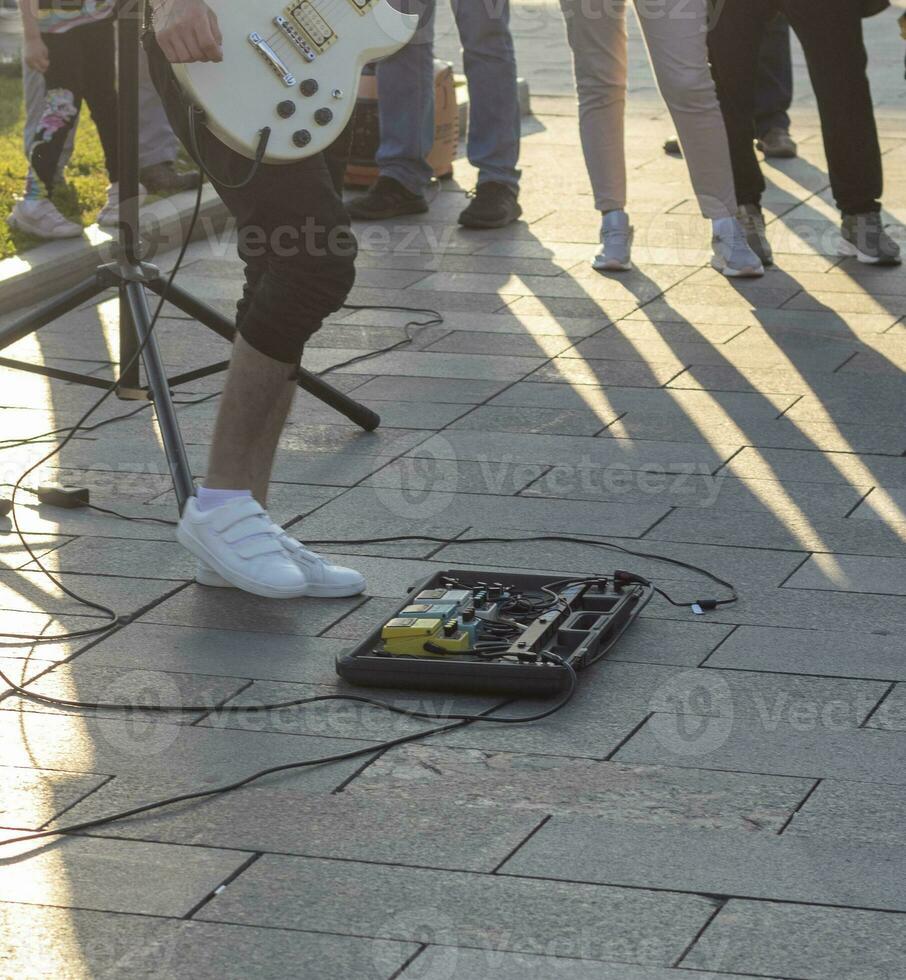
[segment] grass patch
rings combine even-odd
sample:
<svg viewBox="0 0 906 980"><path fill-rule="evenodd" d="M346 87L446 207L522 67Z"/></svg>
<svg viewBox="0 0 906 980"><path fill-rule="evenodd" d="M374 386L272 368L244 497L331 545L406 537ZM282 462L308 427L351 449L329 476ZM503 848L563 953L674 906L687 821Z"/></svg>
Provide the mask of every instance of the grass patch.
<svg viewBox="0 0 906 980"><path fill-rule="evenodd" d="M23 135L25 115L21 81L18 76L2 72L0 76L0 259L10 257L40 244L39 240L8 227L6 218L24 189L27 167L23 145ZM63 214L82 225L92 224L106 199L108 179L100 140L87 108L83 107L77 133L74 155L68 167L66 184L57 188L53 199Z"/></svg>

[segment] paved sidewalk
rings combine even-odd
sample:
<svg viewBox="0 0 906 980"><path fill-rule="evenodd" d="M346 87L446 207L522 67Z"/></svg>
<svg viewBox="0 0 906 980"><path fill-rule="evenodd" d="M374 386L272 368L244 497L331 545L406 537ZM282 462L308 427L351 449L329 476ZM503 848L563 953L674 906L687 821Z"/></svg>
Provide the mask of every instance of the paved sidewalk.
<svg viewBox="0 0 906 980"><path fill-rule="evenodd" d="M525 221L498 233L462 233L454 224L473 174L463 160L424 218L359 229L364 247L353 303L434 307L445 322L413 331L413 345L337 371L332 379L383 414L381 430L365 435L310 398L299 398L279 458L272 510L307 541L423 533L466 541L333 549L369 576L363 598L281 603L198 587L168 525L23 504L18 515L32 548L66 585L135 619L103 642L5 645L0 669L40 692L67 699L208 706L176 719L45 708L0 691L0 837L76 821L239 778L260 769L352 750L419 729L414 723L341 704L232 717L217 709L336 692L333 662L428 571L456 565L549 571L552 578L631 566L689 601L707 590L695 576L652 561L609 557L593 546L521 543L523 535L563 532L701 564L738 584L740 603L701 617L658 599L565 711L542 723L502 730L478 726L360 759L271 778L233 795L114 825L14 856L0 851L0 977L309 977L313 980L719 980L732 977L899 980L906 975L906 329L906 275L839 260L816 115L801 69L793 124L803 156L768 168L770 225L778 266L759 282L729 283L708 269L707 228L696 212L683 165L660 152L670 127L634 35L630 154L638 269L609 279L589 270L597 228L580 152L556 8L518 7L521 72L531 80L536 117L525 121ZM90 487L96 504L134 515L171 520L175 509L159 444L147 412L82 435L37 475ZM0 606L5 633L65 632L99 622L42 577L4 520L0 525ZM906 120L900 43L889 18L869 23L887 169L887 217L902 242L906 215ZM10 354L110 377L116 309L108 300L21 342ZM97 396L81 388L0 371L3 438L35 436L73 421ZM305 363L317 371L405 339L401 313L346 311L314 338ZM240 271L229 241L192 246L180 282L227 311L236 299ZM159 326L167 364L182 372L226 356L226 346L189 321L168 315ZM194 470L202 476L220 377L181 388L180 419ZM0 453L3 483L50 449L45 442ZM505 547L467 543L489 533L513 538ZM450 711L449 698L399 698ZM116 402L98 413L105 420L135 407Z"/></svg>

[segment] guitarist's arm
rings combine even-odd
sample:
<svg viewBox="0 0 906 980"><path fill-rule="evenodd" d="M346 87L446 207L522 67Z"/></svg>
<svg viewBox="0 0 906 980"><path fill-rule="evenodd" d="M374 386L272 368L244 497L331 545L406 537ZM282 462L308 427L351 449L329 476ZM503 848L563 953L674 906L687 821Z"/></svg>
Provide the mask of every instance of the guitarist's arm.
<svg viewBox="0 0 906 980"><path fill-rule="evenodd" d="M216 16L203 0L157 0L152 5L154 28L158 44L170 63L222 62L222 37Z"/></svg>

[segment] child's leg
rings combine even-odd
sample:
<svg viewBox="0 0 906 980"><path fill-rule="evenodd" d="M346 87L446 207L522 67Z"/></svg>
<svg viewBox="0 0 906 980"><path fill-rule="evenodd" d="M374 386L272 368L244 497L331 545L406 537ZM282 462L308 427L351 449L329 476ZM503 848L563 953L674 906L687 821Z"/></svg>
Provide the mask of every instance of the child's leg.
<svg viewBox="0 0 906 980"><path fill-rule="evenodd" d="M119 181L116 67L114 20L110 18L77 30L83 55L83 93L99 134L111 183Z"/></svg>
<svg viewBox="0 0 906 980"><path fill-rule="evenodd" d="M48 49L51 64L45 75L46 92L43 111L29 149L31 168L27 196L39 196L45 191L50 194L54 185L63 153L70 134L77 123L82 101L82 65L78 37L80 31L76 29L62 34L45 34L44 39Z"/></svg>

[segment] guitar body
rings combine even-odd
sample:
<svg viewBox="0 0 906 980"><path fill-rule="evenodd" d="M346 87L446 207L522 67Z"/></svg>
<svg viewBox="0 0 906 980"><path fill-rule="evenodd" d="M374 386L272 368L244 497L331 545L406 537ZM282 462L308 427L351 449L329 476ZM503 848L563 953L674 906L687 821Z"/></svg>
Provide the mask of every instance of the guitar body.
<svg viewBox="0 0 906 980"><path fill-rule="evenodd" d="M361 71L365 64L396 52L412 38L419 18L398 12L385 0L293 0L284 6L273 0L207 0L218 18L223 38L223 62L173 65L175 76L189 99L206 111L205 125L224 143L248 158L255 158L265 126L271 129L264 161L273 164L288 164L323 151L341 135L354 110Z"/></svg>

